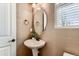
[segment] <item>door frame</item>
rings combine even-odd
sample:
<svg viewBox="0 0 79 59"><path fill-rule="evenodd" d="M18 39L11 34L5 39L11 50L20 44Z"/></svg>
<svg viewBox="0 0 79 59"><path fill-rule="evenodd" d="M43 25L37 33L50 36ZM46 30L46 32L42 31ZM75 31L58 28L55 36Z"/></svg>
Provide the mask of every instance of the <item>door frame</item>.
<svg viewBox="0 0 79 59"><path fill-rule="evenodd" d="M16 3L10 3L11 7L11 16L12 24L11 22L12 28L11 26L12 32L12 36L11 34L13 40L14 39L15 39L15 43L14 41L11 45L11 56L16 56L16 7Z"/></svg>

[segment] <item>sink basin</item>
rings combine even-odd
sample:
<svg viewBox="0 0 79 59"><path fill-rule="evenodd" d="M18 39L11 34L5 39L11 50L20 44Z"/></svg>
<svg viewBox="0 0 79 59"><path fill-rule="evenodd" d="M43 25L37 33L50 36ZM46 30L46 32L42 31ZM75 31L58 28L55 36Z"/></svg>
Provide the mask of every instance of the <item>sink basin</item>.
<svg viewBox="0 0 79 59"><path fill-rule="evenodd" d="M40 48L44 47L45 43L45 41L44 40L40 40L38 41L34 38L30 39L29 39L25 41L24 40L24 45L31 49L32 49L33 56L38 56L39 51L37 50Z"/></svg>
<svg viewBox="0 0 79 59"><path fill-rule="evenodd" d="M29 39L25 41L24 44L26 46L31 49L37 48L38 49L44 47L45 43L45 41L44 40L40 40L38 41L34 39Z"/></svg>

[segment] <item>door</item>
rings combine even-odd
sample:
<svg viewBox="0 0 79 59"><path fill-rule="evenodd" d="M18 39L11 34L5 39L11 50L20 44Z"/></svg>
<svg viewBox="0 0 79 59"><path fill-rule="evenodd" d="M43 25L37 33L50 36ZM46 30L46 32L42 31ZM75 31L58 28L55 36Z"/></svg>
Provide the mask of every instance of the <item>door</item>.
<svg viewBox="0 0 79 59"><path fill-rule="evenodd" d="M16 55L16 4L4 3L0 3L0 56L12 56Z"/></svg>

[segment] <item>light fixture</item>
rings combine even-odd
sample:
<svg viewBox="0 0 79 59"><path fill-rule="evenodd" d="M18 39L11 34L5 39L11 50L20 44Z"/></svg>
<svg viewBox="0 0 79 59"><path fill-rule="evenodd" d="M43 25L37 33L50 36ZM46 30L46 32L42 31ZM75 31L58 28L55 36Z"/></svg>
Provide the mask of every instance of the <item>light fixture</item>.
<svg viewBox="0 0 79 59"><path fill-rule="evenodd" d="M33 3L32 6L34 8L36 8L36 3Z"/></svg>
<svg viewBox="0 0 79 59"><path fill-rule="evenodd" d="M41 9L41 5L38 3L33 3L32 6L33 8L41 10L39 9Z"/></svg>

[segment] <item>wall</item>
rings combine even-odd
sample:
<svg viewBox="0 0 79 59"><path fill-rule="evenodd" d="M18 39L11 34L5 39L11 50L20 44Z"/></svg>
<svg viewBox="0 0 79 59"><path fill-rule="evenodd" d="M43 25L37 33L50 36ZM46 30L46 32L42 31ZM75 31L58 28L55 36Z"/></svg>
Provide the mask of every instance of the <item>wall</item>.
<svg viewBox="0 0 79 59"><path fill-rule="evenodd" d="M54 56L54 55L62 55L63 54L63 49L65 48L63 47L64 46L64 39L63 38L65 37L65 35L63 35L64 34L64 30L57 30L54 28L54 4L43 4L43 7L44 7L45 11L46 11L48 18L48 20L47 20L47 26L45 32L42 35L42 39L45 40L47 43L46 43L46 46L44 48L40 49L40 54L39 55L44 55L44 56ZM61 36L62 35L62 36ZM63 40L62 40L63 39Z"/></svg>
<svg viewBox="0 0 79 59"><path fill-rule="evenodd" d="M32 19L32 8L30 4L24 3L19 3L18 5L18 2L16 6L17 8L17 55L19 56L32 55L31 50L24 46L24 42L28 36L30 31ZM24 20L27 19L29 22L29 24L27 25L24 24Z"/></svg>
<svg viewBox="0 0 79 59"><path fill-rule="evenodd" d="M75 55L78 55L79 57L79 29L78 28L76 29L68 29L66 30L67 34L66 44L65 49L65 51Z"/></svg>
<svg viewBox="0 0 79 59"><path fill-rule="evenodd" d="M58 56L61 55L59 56L63 55L64 51L77 55L79 55L79 51L78 53L79 49L79 45L78 47L79 43L79 29L60 29L54 28L55 19L53 18L55 17L54 12L54 8L55 8L53 3L49 4L42 4L42 5L47 13L48 16L47 25L45 32L43 33L41 39L46 41L46 46L44 48L40 49L39 48L40 52L39 55L48 56ZM17 24L18 22L17 27L18 27L17 30L17 55L32 55L31 50L24 46L23 41L24 43L24 41L27 37L29 33L31 25L32 17L32 10L31 5L26 3L27 4L24 4L20 3L22 4L17 4ZM29 25L25 25L23 22L25 18L30 21L30 24Z"/></svg>
<svg viewBox="0 0 79 59"><path fill-rule="evenodd" d="M48 23L46 29L46 30L42 36L42 39L46 41L47 42L45 47L41 49L40 50L40 55L49 56L53 56L56 55L54 56L63 55L64 51L68 52L75 55L79 55L79 51L78 53L79 49L79 29L72 29L74 28L70 29L60 29L54 28L55 18L55 13L54 12L55 8L53 2L52 4L48 4L45 6L44 4L44 7L48 15Z"/></svg>

